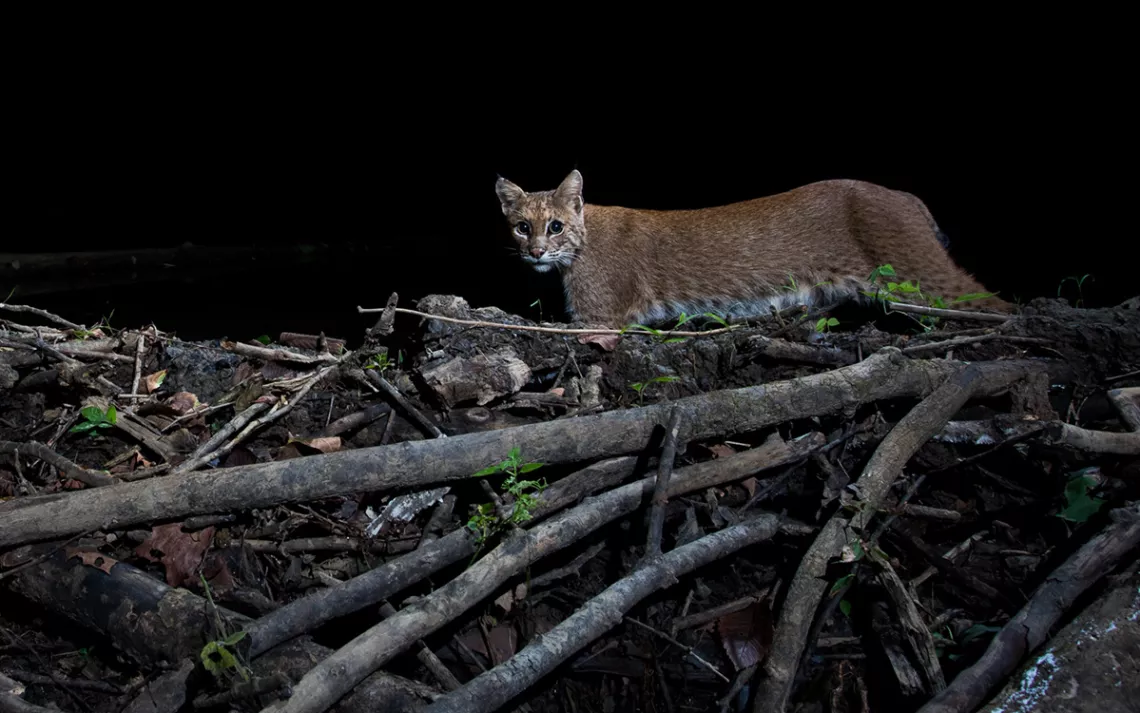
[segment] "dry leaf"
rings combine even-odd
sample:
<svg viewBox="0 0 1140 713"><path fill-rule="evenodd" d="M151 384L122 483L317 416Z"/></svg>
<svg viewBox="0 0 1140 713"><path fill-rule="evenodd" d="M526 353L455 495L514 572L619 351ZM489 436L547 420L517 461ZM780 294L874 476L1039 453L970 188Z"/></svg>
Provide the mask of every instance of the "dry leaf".
<svg viewBox="0 0 1140 713"><path fill-rule="evenodd" d="M144 392L149 394L154 392L161 386L167 375L167 370L162 370L145 376L142 382L144 388Z"/></svg>
<svg viewBox="0 0 1140 713"><path fill-rule="evenodd" d="M755 496L756 489L757 485L757 481L755 477L751 477L739 483L744 487L748 493L750 498Z"/></svg>
<svg viewBox="0 0 1140 713"><path fill-rule="evenodd" d="M726 654L738 671L762 662L768 653L773 637L773 623L768 600L762 600L742 610L725 615L717 620L717 628Z"/></svg>
<svg viewBox="0 0 1140 713"><path fill-rule="evenodd" d="M586 335L579 335L578 340L580 344L598 344L604 351L613 351L616 347L622 335L617 334L590 334Z"/></svg>
<svg viewBox="0 0 1140 713"><path fill-rule="evenodd" d="M331 437L318 437L310 439L297 439L295 442L301 443L322 453L329 453L339 451L342 445L340 436L333 436Z"/></svg>
<svg viewBox="0 0 1140 713"><path fill-rule="evenodd" d="M708 448L715 458L729 457L730 456L735 455L736 451L731 447L725 444L715 444L708 446Z"/></svg>
<svg viewBox="0 0 1140 713"><path fill-rule="evenodd" d="M182 391L173 395L167 402L170 407L180 414L186 414L195 410L200 404L196 395L190 392Z"/></svg>
<svg viewBox="0 0 1140 713"><path fill-rule="evenodd" d="M557 396L561 397L565 395L565 388L560 387L550 389L547 393Z"/></svg>
<svg viewBox="0 0 1140 713"><path fill-rule="evenodd" d="M494 600L495 604L503 610L504 615L510 612L513 607L514 601L514 595L513 591L507 591L499 597Z"/></svg>
<svg viewBox="0 0 1140 713"><path fill-rule="evenodd" d="M85 565L97 568L109 574L111 573L111 569L118 561L97 551L78 548L68 548L66 551L68 558L75 556L79 558Z"/></svg>
<svg viewBox="0 0 1140 713"><path fill-rule="evenodd" d="M210 545L215 529L212 525L200 531L188 533L183 532L179 522L154 527L150 537L137 547L135 551L139 556L154 562L160 562L165 566L167 583L173 587L183 586L187 582L194 580L196 571L202 561L203 555Z"/></svg>

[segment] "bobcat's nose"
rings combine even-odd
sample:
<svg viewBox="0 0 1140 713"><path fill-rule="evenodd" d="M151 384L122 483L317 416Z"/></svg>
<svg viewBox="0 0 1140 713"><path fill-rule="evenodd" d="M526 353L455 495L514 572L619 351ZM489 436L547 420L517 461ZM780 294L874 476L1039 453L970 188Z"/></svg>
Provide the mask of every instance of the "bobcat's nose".
<svg viewBox="0 0 1140 713"><path fill-rule="evenodd" d="M541 258L545 254L546 250L542 248L535 247L530 249L530 254L535 258Z"/></svg>

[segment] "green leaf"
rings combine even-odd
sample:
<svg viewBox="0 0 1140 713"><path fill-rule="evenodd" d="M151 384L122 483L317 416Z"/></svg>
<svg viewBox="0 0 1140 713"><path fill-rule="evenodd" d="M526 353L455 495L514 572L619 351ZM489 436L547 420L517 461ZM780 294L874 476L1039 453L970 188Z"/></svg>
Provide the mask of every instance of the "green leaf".
<svg viewBox="0 0 1140 713"><path fill-rule="evenodd" d="M643 388L644 388L645 384L638 382L636 383L630 384L630 388L640 393Z"/></svg>
<svg viewBox="0 0 1140 713"><path fill-rule="evenodd" d="M500 472L500 465L496 464L483 469L475 473L474 473L472 477L481 477L491 475Z"/></svg>
<svg viewBox="0 0 1140 713"><path fill-rule="evenodd" d="M97 428L102 429L108 429L113 427L112 423L105 421L100 423L96 424Z"/></svg>
<svg viewBox="0 0 1140 713"><path fill-rule="evenodd" d="M723 327L727 327L729 326L727 322L724 318L711 312L707 312L703 315L719 323Z"/></svg>
<svg viewBox="0 0 1140 713"><path fill-rule="evenodd" d="M117 412L116 408L114 404L109 404L106 414L105 420L114 425L117 421Z"/></svg>
<svg viewBox="0 0 1140 713"><path fill-rule="evenodd" d="M833 317L829 317L831 318L828 318L826 324L830 327L837 326L839 323L838 319Z"/></svg>
<svg viewBox="0 0 1140 713"><path fill-rule="evenodd" d="M976 624L966 630L960 637L960 643L964 645L971 640L976 638L986 633L996 633L1001 631L1001 627Z"/></svg>
<svg viewBox="0 0 1140 713"><path fill-rule="evenodd" d="M223 642L228 646L233 646L242 640L246 636L247 632L243 630L240 630L229 636Z"/></svg>
<svg viewBox="0 0 1140 713"><path fill-rule="evenodd" d="M675 337L673 338L668 339L663 342L667 344L669 343L673 343L684 342L686 338L680 337Z"/></svg>
<svg viewBox="0 0 1140 713"><path fill-rule="evenodd" d="M855 556L856 561L863 559L866 553L860 541L857 540L852 543L852 550Z"/></svg>
<svg viewBox="0 0 1140 713"><path fill-rule="evenodd" d="M1074 522L1084 522L1101 509L1106 500L1096 497L1090 497L1087 492L1096 482L1089 476L1078 476L1067 483L1065 490L1065 495L1067 507L1059 513L1058 517Z"/></svg>
<svg viewBox="0 0 1140 713"><path fill-rule="evenodd" d="M92 406L82 408L81 414L87 421L97 423L104 420L104 414L99 408Z"/></svg>
<svg viewBox="0 0 1140 713"><path fill-rule="evenodd" d="M96 422L86 421L88 422L81 423L71 428L68 432L77 433L81 433L92 430L96 427L97 423Z"/></svg>
<svg viewBox="0 0 1140 713"><path fill-rule="evenodd" d="M521 452L520 448L516 446L511 449L508 453L508 457L512 462L517 461L519 457Z"/></svg>
<svg viewBox="0 0 1140 713"><path fill-rule="evenodd" d="M658 376L650 380L650 383L666 383L678 381L680 377L674 376Z"/></svg>
<svg viewBox="0 0 1140 713"><path fill-rule="evenodd" d="M519 467L519 474L531 472L543 466L543 463L535 462L523 464Z"/></svg>
<svg viewBox="0 0 1140 713"><path fill-rule="evenodd" d="M848 574L836 581L830 591L828 596L833 596L840 591L854 578L854 574Z"/></svg>
<svg viewBox="0 0 1140 713"><path fill-rule="evenodd" d="M850 618L851 613L852 609L852 603L848 600L845 599L840 601L839 607L841 611L845 617Z"/></svg>
<svg viewBox="0 0 1140 713"><path fill-rule="evenodd" d="M994 296L995 293L984 292L982 293L970 293L957 297L952 300L952 303L958 303L984 299Z"/></svg>
<svg viewBox="0 0 1140 713"><path fill-rule="evenodd" d="M262 335L255 338L255 340L265 345L267 345L271 342L271 338L267 335Z"/></svg>

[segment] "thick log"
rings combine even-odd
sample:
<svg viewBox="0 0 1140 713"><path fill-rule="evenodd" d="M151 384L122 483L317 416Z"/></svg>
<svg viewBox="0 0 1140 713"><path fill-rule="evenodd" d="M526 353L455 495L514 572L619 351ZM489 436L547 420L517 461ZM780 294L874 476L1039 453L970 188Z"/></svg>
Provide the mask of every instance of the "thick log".
<svg viewBox="0 0 1140 713"><path fill-rule="evenodd" d="M166 477L57 496L26 498L0 505L0 548L100 529L119 529L142 523L330 497L343 493L409 488L462 479L502 458L514 446L528 459L549 463L571 463L622 455L642 449L649 442L655 426L668 419L673 406L681 410L683 424L678 437L681 442L753 431L784 422L848 410L877 400L924 396L963 366L960 362L907 360L897 349L887 348L855 365L803 378L699 395L645 408L616 410L594 415L426 441L417 441ZM1012 377L1046 369L1045 361L1009 361L980 364L977 395L990 395L1004 390Z"/></svg>

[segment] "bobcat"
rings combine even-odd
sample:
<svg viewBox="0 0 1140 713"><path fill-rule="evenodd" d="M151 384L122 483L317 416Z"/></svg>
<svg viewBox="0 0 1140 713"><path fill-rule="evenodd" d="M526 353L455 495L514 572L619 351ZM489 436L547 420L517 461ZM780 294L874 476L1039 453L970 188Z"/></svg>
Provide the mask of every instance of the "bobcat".
<svg viewBox="0 0 1140 713"><path fill-rule="evenodd" d="M585 204L582 198L582 175L574 169L555 190L528 193L500 176L495 188L522 258L540 272L560 270L571 317L592 326L624 326L631 323L650 324L688 314L711 312L736 318L766 314L770 307L825 304L860 295L875 267L890 263L900 279L917 281L924 293L948 298L988 291L954 262L947 253L945 239L923 202L911 194L856 180L823 180L768 197L705 209L660 211ZM965 305L1009 311L1009 303L992 297Z"/></svg>

